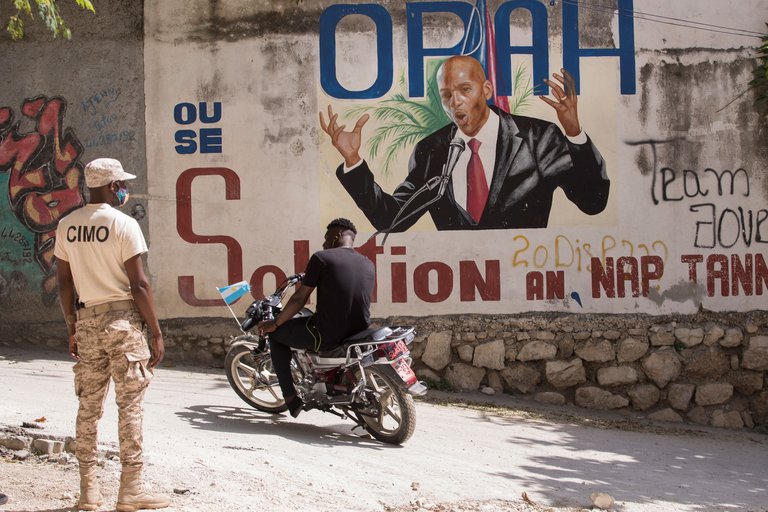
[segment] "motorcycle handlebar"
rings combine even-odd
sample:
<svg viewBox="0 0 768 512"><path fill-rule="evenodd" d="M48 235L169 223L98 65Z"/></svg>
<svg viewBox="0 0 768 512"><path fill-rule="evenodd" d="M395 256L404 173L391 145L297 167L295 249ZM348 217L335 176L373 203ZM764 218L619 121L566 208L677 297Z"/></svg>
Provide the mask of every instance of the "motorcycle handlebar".
<svg viewBox="0 0 768 512"><path fill-rule="evenodd" d="M301 281L304 277L306 273L299 273L287 277L285 281L283 282L275 293L277 295L282 296L285 291L291 286Z"/></svg>

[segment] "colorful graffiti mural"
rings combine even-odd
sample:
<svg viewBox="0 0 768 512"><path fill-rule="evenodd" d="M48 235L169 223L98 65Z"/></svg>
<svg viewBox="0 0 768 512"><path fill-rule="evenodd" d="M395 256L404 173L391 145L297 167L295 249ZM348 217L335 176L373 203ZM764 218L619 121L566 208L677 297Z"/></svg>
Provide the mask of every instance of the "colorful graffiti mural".
<svg viewBox="0 0 768 512"><path fill-rule="evenodd" d="M4 248L0 262L0 271L8 286L17 288L34 273L30 266L35 261L40 275L40 287L44 301L54 301L56 290L53 249L55 241L55 230L59 220L68 213L84 204L83 187L83 167L80 160L84 148L71 128L63 128L67 104L63 98L38 96L23 101L19 110L21 116L16 118L12 107L0 107L0 173L7 181L7 205L0 212L0 237ZM33 130L24 131L24 125L29 122L34 123Z"/></svg>

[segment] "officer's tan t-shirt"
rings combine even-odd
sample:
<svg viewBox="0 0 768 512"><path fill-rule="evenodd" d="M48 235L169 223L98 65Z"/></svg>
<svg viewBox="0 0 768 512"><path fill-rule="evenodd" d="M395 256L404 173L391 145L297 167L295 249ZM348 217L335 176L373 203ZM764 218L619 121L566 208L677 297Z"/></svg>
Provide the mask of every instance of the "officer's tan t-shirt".
<svg viewBox="0 0 768 512"><path fill-rule="evenodd" d="M67 261L70 265L79 300L89 307L99 304L132 298L128 276L125 270L124 262L133 257L147 251L145 239L136 220L105 203L99 204L87 204L81 208L72 212L58 223L54 253L57 259Z"/></svg>

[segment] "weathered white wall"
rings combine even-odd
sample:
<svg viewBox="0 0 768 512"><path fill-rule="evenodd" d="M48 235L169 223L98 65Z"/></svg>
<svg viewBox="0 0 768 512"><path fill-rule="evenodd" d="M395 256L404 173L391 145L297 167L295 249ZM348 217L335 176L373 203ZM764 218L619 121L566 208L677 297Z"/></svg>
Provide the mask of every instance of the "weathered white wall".
<svg viewBox="0 0 768 512"><path fill-rule="evenodd" d="M375 231L334 177L340 157L319 127L318 113L330 104L352 124L351 109L376 106L400 90L409 70L406 6L432 5L422 2L379 1L392 23L393 86L380 98L350 101L333 97L321 86L319 26L323 14L338 2L241 2L165 0L140 4L114 0L99 5L96 16L64 7L75 36L71 42L51 41L44 31L31 25L27 41L16 44L2 39L4 73L0 77L0 109L15 116L0 129L0 155L5 163L0 178L0 301L7 326L42 320L61 324L52 281L51 245L44 228L23 222L23 212L11 204L12 128L22 135L36 134L35 119L21 114L23 103L36 97L61 98L59 148L66 131L76 150L67 162L56 156L53 136L43 139L43 159L22 169L42 166L49 180L43 188L24 192L55 217L66 212L49 192L66 188L84 199L81 170L85 162L100 156L116 156L138 175L129 212L140 219L150 244L149 268L164 321L229 316L213 288L235 281L250 280L256 295L274 288L275 274L299 272L312 251L319 249L326 222L337 215L351 218L360 228L360 245ZM635 94L621 94L618 58L582 58L579 119L606 159L612 186L606 210L589 218L558 194L547 228L469 232L438 232L427 215L407 232L369 242L367 252L376 256L378 279L374 316L521 312L689 314L703 308L715 311L747 311L766 308L765 246L768 240L766 119L755 112L752 92L741 96L751 76L758 39L649 21L641 13L634 17ZM345 17L336 29L336 75L345 88L360 89L372 84L378 69L374 23L363 15ZM752 31L764 30L764 2L668 2L636 0L635 12ZM593 290L592 257L637 263L646 254L663 259L663 276L649 280L647 295L632 296L630 278L624 297L607 297L604 289ZM612 47L619 41L616 0L580 6L579 32L583 46ZM424 16L424 43L433 48L460 42L465 28L455 15L436 14ZM563 2L540 2L547 14L550 73L563 64ZM177 131L221 130L221 153L178 154ZM379 183L389 192L403 179L411 145L405 146L386 173L380 156L370 160ZM562 273L563 295L550 298L532 295L526 283L533 273ZM183 103L221 107L221 120L179 124L173 110ZM721 269L716 256L745 264L751 257L751 295L734 282L730 269ZM510 18L511 44L531 44L531 18L520 10ZM484 300L461 271L475 268L499 290ZM718 194L713 171L742 170L734 193ZM554 121L552 109L534 97L521 113ZM683 255L701 256L694 284ZM72 183L60 181L52 165L74 170ZM364 128L366 143L381 123L373 118ZM513 63L531 72L531 58L514 56ZM491 15L511 3L494 0L487 3ZM670 200L663 200L662 181L666 176ZM189 182L190 201L178 200ZM404 265L404 281L392 275ZM233 307L239 314L248 301L242 300ZM722 216L721 236L712 239ZM747 227L741 231L741 211Z"/></svg>
<svg viewBox="0 0 768 512"><path fill-rule="evenodd" d="M699 309L747 311L764 307L768 278L757 260L764 262L768 231L765 136L767 123L755 113L750 93L720 110L748 86L757 39L648 21L638 14L634 20L636 94L620 94L618 58L582 58L579 110L582 125L606 159L612 186L607 210L591 218L558 195L547 228L469 232L438 232L427 215L406 233L392 235L376 258L378 278L375 316L548 311L669 314L694 312ZM363 105L373 106L400 89L399 78L408 72L406 18L402 2L381 2L393 20L394 86L383 98L363 100L334 99L320 85L318 24L323 11L336 2L289 4L169 1L146 4L145 40L148 164L153 173L150 188L151 271L157 284L162 317L226 316L214 288L240 279L249 280L257 293L274 288L273 266L288 274L301 270L307 254L319 249L326 222L337 215L350 218L359 226L361 245L374 230L333 175L341 159L319 126L317 114L329 104L342 113ZM363 89L374 81L377 71L375 27L369 18L355 14L338 24L336 74L346 89ZM754 31L764 30L761 2L754 0L726 6L718 2L634 2L635 12ZM174 106L183 103L221 103L222 119L207 126L221 129L223 146L221 154L177 154L174 137L177 130L206 128L200 121L184 127L174 121ZM664 275L649 280L648 291L633 297L630 278L623 296L607 297L604 289L593 290L591 257L641 267L641 255L661 257ZM191 187L191 231L200 236L231 237L226 243L243 254L240 264L220 239L183 240L177 215L179 178L186 170L200 168L230 168L232 183L239 182L239 198L226 200L223 176L195 177ZM612 46L619 38L614 13L582 7L579 14L583 46ZM499 299L461 298L461 262L473 262L486 278L486 265L498 265ZM464 28L454 15L425 16L425 45L432 47L450 46L461 39ZM551 299L531 297L525 284L530 272L548 273L563 271L564 296ZM548 12L550 72L562 67L562 2L544 3ZM378 158L371 161L378 181L388 193L404 178L410 147L406 148L386 175ZM733 292L732 257L744 264L751 258L751 296L740 286ZM512 16L512 44L530 44L530 16ZM742 169L733 195L728 188L719 196L714 173ZM557 122L552 109L534 97L522 114ZM701 256L695 284L682 255ZM391 265L406 264L405 285L396 284ZM364 127L363 138L370 138L378 124L373 119ZM751 226L742 232L737 222L741 209ZM393 287L407 296L406 302L393 302ZM729 269L707 260L723 254ZM488 2L491 14L507 2ZM433 266L425 282L415 276ZM516 58L512 63L530 66L529 58ZM663 177L671 180L663 201ZM405 255L392 254L392 247L404 247ZM615 8L615 2L599 2L601 8ZM723 214L719 237L712 237Z"/></svg>

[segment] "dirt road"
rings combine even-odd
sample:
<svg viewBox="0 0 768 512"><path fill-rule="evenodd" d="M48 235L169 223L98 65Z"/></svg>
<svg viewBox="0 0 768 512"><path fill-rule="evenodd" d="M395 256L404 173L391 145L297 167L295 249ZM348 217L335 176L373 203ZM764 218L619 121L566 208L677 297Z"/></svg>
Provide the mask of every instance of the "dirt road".
<svg viewBox="0 0 768 512"><path fill-rule="evenodd" d="M545 510L521 502L522 493L541 505L579 509L591 506L590 493L604 491L615 498L617 508L625 512L738 510L768 512L766 461L768 457L768 435L738 431L633 426L617 416L578 418L587 412L575 409L532 414L513 409L473 408L417 403L417 431L404 447L389 447L351 430L352 423L313 410L294 420L286 415L267 415L248 408L230 389L221 369L160 368L146 398L145 443L146 475L156 488L173 496L173 510L383 511L452 510ZM72 390L71 362L57 354L4 348L0 350L0 425L16 425L45 416L44 433L72 436L77 403ZM69 510L77 495L77 471L74 463L15 463L6 458L0 462L0 490L11 498L0 510ZM110 394L101 432L105 450L116 449L116 410ZM119 466L114 457L106 459L101 478L110 500L114 499ZM507 399L505 405L521 405Z"/></svg>

